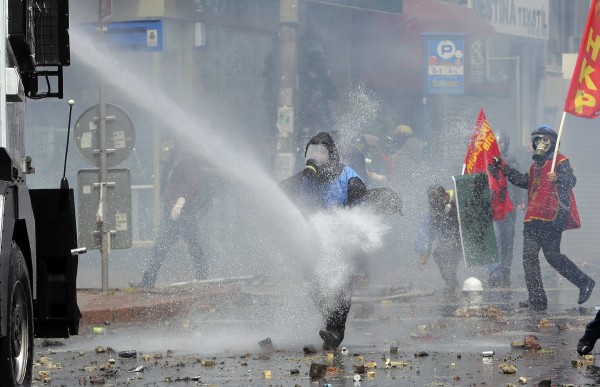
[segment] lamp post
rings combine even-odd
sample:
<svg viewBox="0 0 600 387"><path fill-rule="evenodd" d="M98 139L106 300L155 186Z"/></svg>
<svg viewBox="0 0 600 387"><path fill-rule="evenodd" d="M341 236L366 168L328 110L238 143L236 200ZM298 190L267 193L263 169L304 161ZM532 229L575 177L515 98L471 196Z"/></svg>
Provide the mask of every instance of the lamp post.
<svg viewBox="0 0 600 387"><path fill-rule="evenodd" d="M280 0L279 46L279 83L277 117L277 127L279 132L277 140L277 150L275 166L275 175L278 180L283 180L291 175L294 162L293 151L294 116L295 114L294 97L297 81L297 50L299 11L299 0Z"/></svg>

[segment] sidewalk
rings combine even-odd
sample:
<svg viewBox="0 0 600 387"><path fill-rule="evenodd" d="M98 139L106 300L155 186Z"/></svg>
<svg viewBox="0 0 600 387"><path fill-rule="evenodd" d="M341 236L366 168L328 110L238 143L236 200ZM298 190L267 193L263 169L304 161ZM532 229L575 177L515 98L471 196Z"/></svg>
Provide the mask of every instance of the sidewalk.
<svg viewBox="0 0 600 387"><path fill-rule="evenodd" d="M80 328L102 324L106 322L112 323L117 322L127 323L134 322L150 322L186 314L193 305L195 310L213 308L215 304L225 296L238 292L239 286L232 284L212 284L212 285L180 287L182 286L147 289L111 289L104 295L100 289L77 289L77 300L82 316L80 323Z"/></svg>

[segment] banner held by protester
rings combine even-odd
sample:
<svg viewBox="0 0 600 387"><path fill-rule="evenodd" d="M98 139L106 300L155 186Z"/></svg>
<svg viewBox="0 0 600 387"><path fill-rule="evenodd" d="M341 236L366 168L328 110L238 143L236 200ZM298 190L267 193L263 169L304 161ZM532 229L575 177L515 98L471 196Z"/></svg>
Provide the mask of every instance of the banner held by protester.
<svg viewBox="0 0 600 387"><path fill-rule="evenodd" d="M497 263L499 259L492 217L491 204L491 194L489 188L487 173L481 172L465 175L453 176L458 214L462 247L466 267L481 266Z"/></svg>
<svg viewBox="0 0 600 387"><path fill-rule="evenodd" d="M491 203L492 215L492 219L496 221L504 219L505 215L513 211L515 208L508 195L507 188L507 179L501 171L493 167L493 157L500 157L500 152L490 125L484 113L483 109L481 109L476 123L474 131L470 138L470 142L467 150L464 163L463 174L467 174L483 172L487 173L488 177L489 187L492 192Z"/></svg>
<svg viewBox="0 0 600 387"><path fill-rule="evenodd" d="M600 113L600 70L599 62L600 46L600 0L594 0L592 2L578 55L566 101L564 111L573 115L586 118L596 118Z"/></svg>
<svg viewBox="0 0 600 387"><path fill-rule="evenodd" d="M554 172L565 120L566 113L585 118L593 119L600 115L600 68L599 64L600 42L600 0L592 0L584 32L582 36L580 48L572 77L571 83L568 91L557 137L554 154L550 171Z"/></svg>

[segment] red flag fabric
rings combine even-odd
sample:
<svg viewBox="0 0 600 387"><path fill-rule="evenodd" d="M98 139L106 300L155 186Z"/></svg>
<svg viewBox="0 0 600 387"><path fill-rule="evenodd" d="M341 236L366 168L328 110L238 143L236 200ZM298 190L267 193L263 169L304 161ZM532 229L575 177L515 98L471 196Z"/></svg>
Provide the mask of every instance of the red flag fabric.
<svg viewBox="0 0 600 387"><path fill-rule="evenodd" d="M493 157L500 157L500 152L495 137L484 113L483 109L481 109L476 123L474 131L470 138L470 142L467 150L464 163L465 167L464 174L484 172L488 174L489 187L492 192L491 207L492 205L492 217L495 221L504 219L505 215L513 211L514 207L508 195L507 188L507 180L502 171L496 170L491 174L489 166L493 164Z"/></svg>
<svg viewBox="0 0 600 387"><path fill-rule="evenodd" d="M596 118L600 113L600 69L600 0L592 0L591 5L578 56L567 97L565 105L564 111L573 115L586 118Z"/></svg>

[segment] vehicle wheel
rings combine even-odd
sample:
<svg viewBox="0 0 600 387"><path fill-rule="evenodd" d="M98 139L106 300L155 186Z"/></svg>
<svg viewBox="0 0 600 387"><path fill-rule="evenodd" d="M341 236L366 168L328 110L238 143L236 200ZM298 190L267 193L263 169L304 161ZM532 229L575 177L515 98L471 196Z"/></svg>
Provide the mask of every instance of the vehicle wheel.
<svg viewBox="0 0 600 387"><path fill-rule="evenodd" d="M7 336L0 338L0 386L31 386L33 355L33 343L34 339L33 328L33 308L29 274L24 256L18 246L13 241L9 266L7 310L0 310L1 317L8 320L8 329Z"/></svg>

